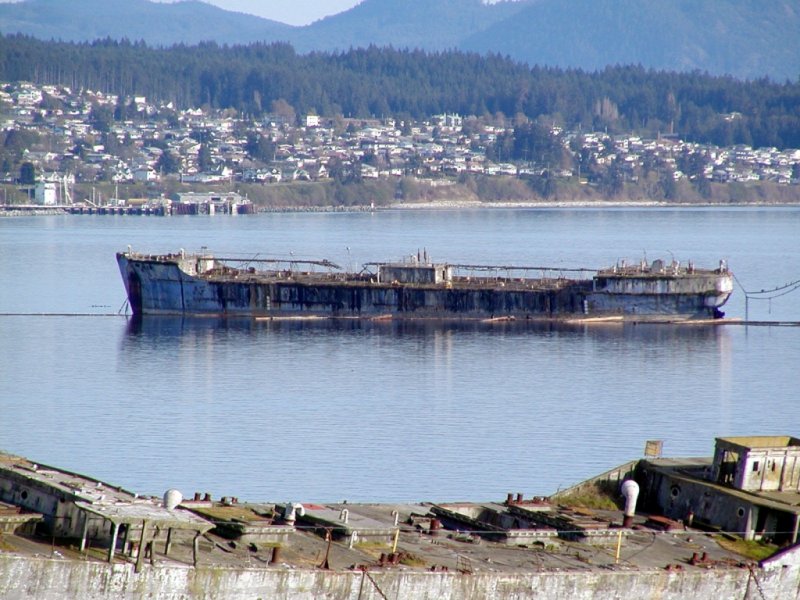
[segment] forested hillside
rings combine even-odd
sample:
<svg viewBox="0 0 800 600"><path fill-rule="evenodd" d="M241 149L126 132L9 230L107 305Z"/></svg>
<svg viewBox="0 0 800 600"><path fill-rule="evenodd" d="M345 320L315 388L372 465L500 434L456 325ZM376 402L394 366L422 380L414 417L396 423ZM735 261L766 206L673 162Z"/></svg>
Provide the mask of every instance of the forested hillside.
<svg viewBox="0 0 800 600"><path fill-rule="evenodd" d="M151 45L195 44L208 41L224 44L288 42L301 53L316 51L339 51L376 46L437 51L453 49L484 54L497 53L530 65L595 70L611 65L632 65L686 72L697 71L752 79L767 76L778 81L797 80L800 75L800 3L796 0L512 0L363 0L351 9L298 28L251 15L227 11L197 0L164 3L150 0L25 0L0 4L0 31L6 35L20 33L41 39L90 42L100 39L143 41ZM270 11L270 3L264 3L264 11Z"/></svg>
<svg viewBox="0 0 800 600"><path fill-rule="evenodd" d="M684 139L727 146L739 143L757 146L800 147L800 82L775 83L765 79L751 82L696 73L657 72L634 66L609 67L599 72L531 67L496 55L485 57L453 51L432 53L373 48L299 55L288 44L261 44L227 47L210 43L156 50L141 43L106 41L79 44L41 41L22 36L0 36L0 81L24 80L83 88L124 95L141 95L174 103L176 107L203 106L232 109L255 117L267 111L273 101L284 100L300 114L315 112L325 116L423 117L451 111L466 115L506 115L542 119L569 127L594 130L678 133Z"/></svg>

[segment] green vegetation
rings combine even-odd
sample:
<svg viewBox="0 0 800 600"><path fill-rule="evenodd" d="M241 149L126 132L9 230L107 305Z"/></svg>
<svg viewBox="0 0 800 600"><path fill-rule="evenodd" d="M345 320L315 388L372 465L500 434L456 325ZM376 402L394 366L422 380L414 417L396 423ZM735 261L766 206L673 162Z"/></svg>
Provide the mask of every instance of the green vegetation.
<svg viewBox="0 0 800 600"><path fill-rule="evenodd" d="M427 563L423 558L413 553L409 552L402 552L400 559L400 564L413 567L424 567Z"/></svg>
<svg viewBox="0 0 800 600"><path fill-rule="evenodd" d="M579 185L573 180L559 180L556 194L550 196L539 193L530 182L512 178L476 176L448 186L432 187L424 182L412 179L368 181L356 184L339 185L332 181L316 182L296 182L264 185L237 183L233 188L265 210L351 208L387 207L395 202L416 203L421 206L438 201L481 201L490 206L494 203L579 202L651 202L665 199L644 185L627 184L619 195L609 199L597 186ZM681 182L671 202L675 204L688 203L733 204L753 203L770 204L795 204L800 202L800 187L767 183L733 184L711 184L711 195L703 198L689 183ZM95 197L106 200L110 198L137 199L158 195L152 186L133 184L92 183L74 185L73 198L79 200ZM179 192L200 191L215 191L223 193L234 189L228 184L201 185L166 181L158 185L158 191L171 198ZM10 204L26 204L32 201L32 188L0 184L0 197Z"/></svg>
<svg viewBox="0 0 800 600"><path fill-rule="evenodd" d="M379 180L348 184L342 184L335 181L315 182L298 182L264 185L241 185L236 187L256 204L269 208L302 207L319 207L340 206L345 207L368 206L385 206L394 200L396 185L394 181Z"/></svg>
<svg viewBox="0 0 800 600"><path fill-rule="evenodd" d="M616 500L617 496L615 492L616 487L605 482L594 482L593 484L589 484L574 492L567 495L560 495L552 499L559 504L572 508L583 508L603 510L617 510L619 507Z"/></svg>
<svg viewBox="0 0 800 600"><path fill-rule="evenodd" d="M752 560L760 561L773 555L779 549L776 545L754 540L746 540L738 538L733 539L723 536L718 536L716 540L720 546L729 551L737 553Z"/></svg>
<svg viewBox="0 0 800 600"><path fill-rule="evenodd" d="M539 0L492 2L477 0L405 0L400 11L396 2L384 0L364 0L348 11L303 27L294 27L241 13L224 11L204 2L159 3L142 0L30 0L0 3L0 31L19 32L45 39L56 39L88 42L100 38L140 40L152 45L194 44L211 39L220 44L287 41L301 52L338 51L371 45L421 49L432 52L455 48L469 52L494 53L532 64L593 70L616 64L640 64L648 68L720 73L749 78L769 76L776 80L795 79L800 71L800 17L796 0L771 0L767 7L752 0L700 0L673 2L658 0Z"/></svg>
<svg viewBox="0 0 800 600"><path fill-rule="evenodd" d="M237 521L242 522L265 521L269 520L269 518L256 513L252 510L244 506L210 506L192 509L197 513L213 521Z"/></svg>
<svg viewBox="0 0 800 600"><path fill-rule="evenodd" d="M519 116L546 124L556 123L570 129L617 132L634 131L650 137L673 130L686 139L726 146L737 144L779 148L800 147L800 81L776 83L767 80L745 81L694 73L657 72L638 66L616 66L596 72L527 66L497 55L481 56L452 51L433 53L373 47L338 53L297 54L290 45L281 43L223 47L213 43L155 49L138 42L104 40L91 43L44 42L20 35L0 36L0 80L69 85L128 96L140 95L171 102L177 107L203 106L219 109L232 109L241 115L260 116L281 105L289 114L364 117L409 116L418 119L445 112L491 117ZM542 146L542 127L519 128L513 140L501 140L500 160L507 153L556 166L562 154L551 146ZM96 125L105 125L115 114L99 111L92 116ZM268 156L272 148L264 147L259 150Z"/></svg>

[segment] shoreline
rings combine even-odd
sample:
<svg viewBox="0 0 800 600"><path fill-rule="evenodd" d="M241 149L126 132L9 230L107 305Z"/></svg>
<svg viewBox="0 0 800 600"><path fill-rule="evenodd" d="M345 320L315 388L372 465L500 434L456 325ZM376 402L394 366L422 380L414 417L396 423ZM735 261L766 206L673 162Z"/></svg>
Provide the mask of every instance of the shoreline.
<svg viewBox="0 0 800 600"><path fill-rule="evenodd" d="M702 202L671 202L660 200L634 200L630 201L620 200L580 200L534 201L514 201L492 202L469 200L437 200L428 202L400 202L389 205L384 209L399 210L430 210L453 209L500 209L571 208L711 208L718 207L722 208L733 207L798 207L800 203L775 203L754 201L750 202L724 203Z"/></svg>
<svg viewBox="0 0 800 600"><path fill-rule="evenodd" d="M491 202L476 200L452 199L415 202L396 202L381 206L360 205L356 206L329 205L325 206L313 206L305 205L274 207L266 206L257 206L256 213L341 213L403 211L478 210L565 209L621 209L670 208L674 209L717 208L791 208L800 207L800 203L752 201L719 203L711 202L671 202L660 200L567 200L545 201L513 201ZM0 217L55 216L70 214L65 206L0 205Z"/></svg>

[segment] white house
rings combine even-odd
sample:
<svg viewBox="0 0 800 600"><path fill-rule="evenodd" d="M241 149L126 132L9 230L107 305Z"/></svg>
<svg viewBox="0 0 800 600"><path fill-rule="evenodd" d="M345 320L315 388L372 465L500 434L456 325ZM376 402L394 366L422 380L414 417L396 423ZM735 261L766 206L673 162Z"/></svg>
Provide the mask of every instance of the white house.
<svg viewBox="0 0 800 600"><path fill-rule="evenodd" d="M57 202L57 192L56 183L51 181L38 181L35 186L35 194L34 198L36 204L47 206L55 205Z"/></svg>
<svg viewBox="0 0 800 600"><path fill-rule="evenodd" d="M135 182L149 182L158 180L158 176L157 172L153 169L149 167L141 167L136 169L133 173L133 178Z"/></svg>

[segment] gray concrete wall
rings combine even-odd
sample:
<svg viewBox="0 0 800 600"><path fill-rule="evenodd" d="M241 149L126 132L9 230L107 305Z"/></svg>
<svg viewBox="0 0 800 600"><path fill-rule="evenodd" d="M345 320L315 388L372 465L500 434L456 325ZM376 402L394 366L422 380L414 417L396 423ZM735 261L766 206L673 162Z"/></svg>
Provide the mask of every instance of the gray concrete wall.
<svg viewBox="0 0 800 600"><path fill-rule="evenodd" d="M741 489L755 491L799 491L800 485L800 447L788 447L786 448L757 448L751 449L745 454L742 474Z"/></svg>
<svg viewBox="0 0 800 600"><path fill-rule="evenodd" d="M671 519L680 520L687 518L690 508L698 522L712 523L724 531L745 533L748 529L748 512L757 508L753 504L733 495L716 493L707 486L684 477L655 473L652 480L653 485L650 491L650 499L654 501L663 514Z"/></svg>
<svg viewBox="0 0 800 600"><path fill-rule="evenodd" d="M61 491L24 476L9 469L0 469L0 500L42 514L47 531L59 537L80 537L86 515L75 506L74 501L78 496ZM104 539L104 532L103 519L92 519L89 532L90 536Z"/></svg>
<svg viewBox="0 0 800 600"><path fill-rule="evenodd" d="M755 600L765 598L799 598L800 570L796 565L771 570L725 569L703 570L688 568L682 572L660 570L640 571L591 570L576 572L531 572L515 574L485 573L471 575L407 571L337 572L297 569L233 569L148 565L137 575L132 565L95 563L39 558L29 558L0 554L0 597L5 600L81 598L85 600L136 600L148 598L163 600L254 600L258 598L276 600L378 600L387 599L440 600L492 599L497 600L557 599L583 600L604 599L702 600L713 599Z"/></svg>
<svg viewBox="0 0 800 600"><path fill-rule="evenodd" d="M334 282L302 283L290 280L259 283L245 281L220 283L185 276L175 265L152 262L129 262L122 256L120 266L134 313L142 311L149 314L180 314L185 311L190 313L255 315L336 316L342 317L388 315L413 318L432 317L483 318L497 316L552 316L581 314L583 298L591 284L579 282L560 290L505 289L456 289L421 287L399 287L388 284L372 284L364 282L357 285L344 285Z"/></svg>

